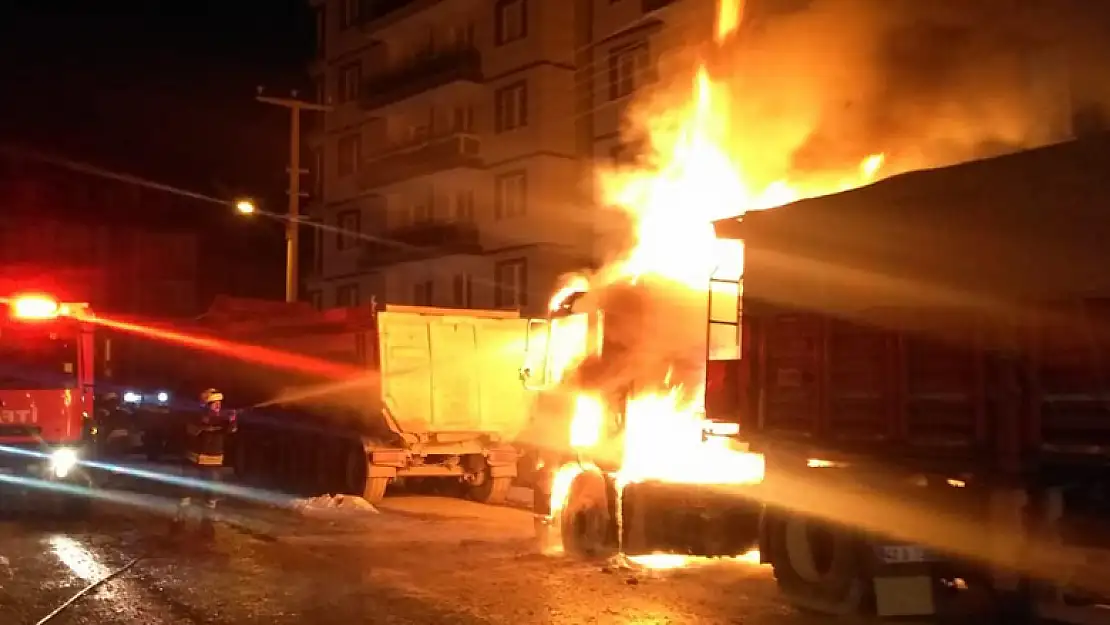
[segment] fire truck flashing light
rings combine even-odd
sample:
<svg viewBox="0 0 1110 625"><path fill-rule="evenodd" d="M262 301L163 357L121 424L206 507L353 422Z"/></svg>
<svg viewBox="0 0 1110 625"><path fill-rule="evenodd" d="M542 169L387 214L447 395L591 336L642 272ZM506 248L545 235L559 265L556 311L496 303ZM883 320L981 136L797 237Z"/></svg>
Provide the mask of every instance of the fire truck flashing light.
<svg viewBox="0 0 1110 625"><path fill-rule="evenodd" d="M62 307L56 300L44 295L21 295L11 300L11 313L14 318L21 319L52 319L58 317L62 312Z"/></svg>
<svg viewBox="0 0 1110 625"><path fill-rule="evenodd" d="M81 303L61 303L52 297L41 294L23 294L5 300L0 298L0 302L6 301L9 305L11 318L22 320L48 320L62 317L91 318L91 313L87 308L87 304Z"/></svg>

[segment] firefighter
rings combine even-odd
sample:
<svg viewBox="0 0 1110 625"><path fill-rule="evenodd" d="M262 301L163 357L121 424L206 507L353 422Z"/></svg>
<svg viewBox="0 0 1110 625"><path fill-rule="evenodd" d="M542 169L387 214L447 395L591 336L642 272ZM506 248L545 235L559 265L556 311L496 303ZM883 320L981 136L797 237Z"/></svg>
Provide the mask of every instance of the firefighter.
<svg viewBox="0 0 1110 625"><path fill-rule="evenodd" d="M200 509L201 524L200 531L205 538L212 538L215 532L213 516L217 503L217 497L213 487L220 482L220 474L224 459L224 450L227 436L235 430L235 420L222 413L223 394L211 387L200 395L202 410L189 418L186 428L185 463L186 467L186 477L201 481L209 486L187 486L179 503L173 526L174 533L180 532L184 527L190 510L194 508L194 499L203 500L203 505Z"/></svg>

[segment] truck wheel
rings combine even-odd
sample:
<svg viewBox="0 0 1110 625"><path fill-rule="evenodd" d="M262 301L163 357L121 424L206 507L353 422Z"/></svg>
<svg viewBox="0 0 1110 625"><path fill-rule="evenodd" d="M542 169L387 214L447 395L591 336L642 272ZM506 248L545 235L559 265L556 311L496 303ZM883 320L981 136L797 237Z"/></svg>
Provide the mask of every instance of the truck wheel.
<svg viewBox="0 0 1110 625"><path fill-rule="evenodd" d="M362 497L367 501L373 504L379 503L384 497L385 492L389 482L389 478L383 477L368 477L365 481Z"/></svg>
<svg viewBox="0 0 1110 625"><path fill-rule="evenodd" d="M344 466L344 492L348 494L354 494L363 495L368 481L368 457L361 447L350 445L347 451Z"/></svg>
<svg viewBox="0 0 1110 625"><path fill-rule="evenodd" d="M470 485L467 491L467 498L477 502L494 505L499 505L505 502L512 484L512 477L491 477L488 468L482 473L483 478L480 483Z"/></svg>
<svg viewBox="0 0 1110 625"><path fill-rule="evenodd" d="M774 523L770 537L771 563L777 583L789 602L799 609L829 615L848 615L858 613L862 607L866 586L861 574L858 544L847 532L801 516L790 514Z"/></svg>
<svg viewBox="0 0 1110 625"><path fill-rule="evenodd" d="M568 554L585 557L596 557L607 553L611 548L609 537L612 520L609 509L605 479L599 472L587 471L577 476L570 487L567 501L559 517L560 533L564 551Z"/></svg>

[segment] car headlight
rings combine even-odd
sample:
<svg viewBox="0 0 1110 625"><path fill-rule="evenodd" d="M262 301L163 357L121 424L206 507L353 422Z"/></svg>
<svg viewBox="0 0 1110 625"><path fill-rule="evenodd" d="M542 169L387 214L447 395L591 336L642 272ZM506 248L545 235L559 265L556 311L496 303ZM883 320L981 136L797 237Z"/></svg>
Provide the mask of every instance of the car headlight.
<svg viewBox="0 0 1110 625"><path fill-rule="evenodd" d="M61 479L66 478L69 474L77 465L79 460L77 452L73 449L69 448L60 448L53 451L49 457L49 463L51 471L56 478Z"/></svg>
<svg viewBox="0 0 1110 625"><path fill-rule="evenodd" d="M126 403L138 404L141 403L141 394L133 391L128 391L123 394L123 401Z"/></svg>
<svg viewBox="0 0 1110 625"><path fill-rule="evenodd" d="M170 394L165 391L161 391L157 393L156 398L157 402L161 404L167 404L170 399Z"/></svg>

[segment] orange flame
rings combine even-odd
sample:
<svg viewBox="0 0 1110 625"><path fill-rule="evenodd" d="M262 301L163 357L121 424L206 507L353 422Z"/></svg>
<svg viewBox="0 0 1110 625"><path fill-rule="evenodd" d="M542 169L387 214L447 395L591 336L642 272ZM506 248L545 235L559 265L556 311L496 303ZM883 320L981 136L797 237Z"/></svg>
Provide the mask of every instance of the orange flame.
<svg viewBox="0 0 1110 625"><path fill-rule="evenodd" d="M800 178L790 172L751 172L753 150L735 119L731 98L736 97L727 84L715 82L706 64L696 68L690 96L681 105L634 121L648 137L649 153L634 165L599 169L598 176L599 202L627 213L635 224L633 244L583 284L580 278L573 290L603 289L608 284L655 276L708 296L711 277L739 283L743 273L743 242L716 240L712 222L752 211L769 209L802 199L847 190L872 182L883 172L885 154L867 154L837 170L814 172ZM668 390L643 391L627 400L619 469L615 476L620 484L649 480L703 484L751 484L763 481L764 456L749 452L733 439L705 435L703 388L689 397L676 384ZM571 424L572 440L589 441L591 447L605 436L600 425L605 407L582 395ZM743 18L744 0L719 0L715 28L715 43L720 44L737 35ZM555 483L565 485L552 493L552 510L561 510L571 482L584 469L577 463L559 470ZM571 291L568 283L552 298L552 310L560 309ZM675 319L674 324L707 323L707 319ZM738 357L736 349L718 351L717 357Z"/></svg>

